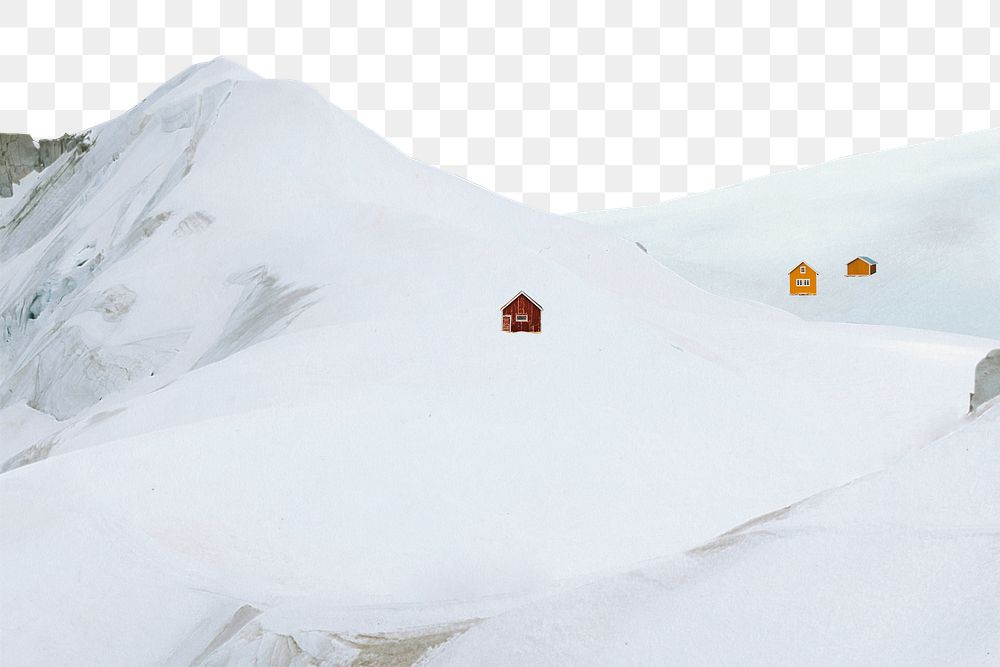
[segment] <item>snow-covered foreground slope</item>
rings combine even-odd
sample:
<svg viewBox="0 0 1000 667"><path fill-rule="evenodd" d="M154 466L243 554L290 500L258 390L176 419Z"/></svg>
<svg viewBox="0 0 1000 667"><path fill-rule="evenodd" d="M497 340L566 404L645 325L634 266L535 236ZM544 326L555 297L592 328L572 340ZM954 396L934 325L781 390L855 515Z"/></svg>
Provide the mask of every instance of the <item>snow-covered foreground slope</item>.
<svg viewBox="0 0 1000 667"><path fill-rule="evenodd" d="M1000 130L992 130L890 151L853 157L799 171L781 173L728 188L649 207L578 214L584 220L599 223L644 246L662 262L696 284L718 294L755 300L788 310L808 319L896 325L998 338L1000 332L1000 196ZM788 272L804 260L819 273L816 297L793 297L788 295ZM862 254L878 261L877 274L864 278L846 278L846 263Z"/></svg>
<svg viewBox="0 0 1000 667"><path fill-rule="evenodd" d="M908 457L886 470L751 521L686 554L650 563L644 567L532 603L479 624L430 656L426 665L586 665L643 664L836 665L995 665L1000 657L1000 438L1000 404L975 422Z"/></svg>
<svg viewBox="0 0 1000 667"><path fill-rule="evenodd" d="M398 651L414 659L480 617L492 616L571 581L693 547L742 521L882 467L954 428L966 411L973 366L997 341L918 331L805 322L782 311L705 293L611 232L530 210L406 158L300 84L265 81L219 60L181 75L127 114L90 132L87 151L64 156L0 215L0 532L0 662L7 664L236 664L298 652L334 662ZM545 306L542 335L502 334L498 308L521 289Z"/></svg>

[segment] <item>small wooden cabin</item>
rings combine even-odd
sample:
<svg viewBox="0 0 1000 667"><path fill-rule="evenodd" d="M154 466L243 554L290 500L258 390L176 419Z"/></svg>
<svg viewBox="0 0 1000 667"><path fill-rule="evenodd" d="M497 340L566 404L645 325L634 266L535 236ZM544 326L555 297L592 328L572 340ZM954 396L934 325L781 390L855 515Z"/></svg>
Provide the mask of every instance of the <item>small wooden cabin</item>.
<svg viewBox="0 0 1000 667"><path fill-rule="evenodd" d="M810 267L807 263L802 262L789 272L789 289L791 295L816 295L817 291L817 272Z"/></svg>
<svg viewBox="0 0 1000 667"><path fill-rule="evenodd" d="M877 269L877 263L871 258L863 256L859 256L847 264L847 276L867 276L876 273Z"/></svg>
<svg viewBox="0 0 1000 667"><path fill-rule="evenodd" d="M541 333L541 319L542 307L536 302L523 292L520 292L502 307L502 332L522 332Z"/></svg>

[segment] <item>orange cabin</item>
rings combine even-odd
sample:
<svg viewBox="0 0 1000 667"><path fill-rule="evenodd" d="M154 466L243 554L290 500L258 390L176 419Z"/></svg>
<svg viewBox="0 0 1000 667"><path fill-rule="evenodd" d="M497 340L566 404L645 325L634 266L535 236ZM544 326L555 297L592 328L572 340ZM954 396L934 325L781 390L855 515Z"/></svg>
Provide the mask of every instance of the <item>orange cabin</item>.
<svg viewBox="0 0 1000 667"><path fill-rule="evenodd" d="M871 258L863 256L859 256L847 264L847 276L868 276L877 272L877 263Z"/></svg>
<svg viewBox="0 0 1000 667"><path fill-rule="evenodd" d="M815 295L817 292L817 272L803 261L789 272L789 289L791 295Z"/></svg>
<svg viewBox="0 0 1000 667"><path fill-rule="evenodd" d="M522 332L541 333L541 321L542 307L522 291L501 308L502 320L502 332Z"/></svg>

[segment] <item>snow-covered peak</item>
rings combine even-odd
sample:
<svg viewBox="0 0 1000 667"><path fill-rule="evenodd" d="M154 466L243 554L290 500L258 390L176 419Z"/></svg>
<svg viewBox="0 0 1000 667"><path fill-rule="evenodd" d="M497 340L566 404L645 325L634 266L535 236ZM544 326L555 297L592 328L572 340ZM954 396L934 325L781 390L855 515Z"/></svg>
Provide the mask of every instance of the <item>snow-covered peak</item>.
<svg viewBox="0 0 1000 667"><path fill-rule="evenodd" d="M261 77L233 60L221 56L213 59L192 65L180 72L157 88L152 94L137 106L148 114L160 104L178 100L187 96L200 94L214 86L230 82L251 81L261 81Z"/></svg>
<svg viewBox="0 0 1000 667"><path fill-rule="evenodd" d="M629 243L562 218L533 211L452 176L410 160L301 82L264 81L229 61L217 60L190 68L167 83L133 110L93 131L84 149L64 160L0 217L0 321L3 337L0 407L26 401L33 408L63 421L97 408L114 394L121 398L160 387L188 372L285 331L303 313L306 326L325 325L345 318L392 316L419 309L444 287L460 309L502 302L532 282L539 291L569 270L587 283L614 290L630 301L658 282L637 277L643 273L675 283L668 297L675 306L732 309L661 270ZM433 272L397 267L396 271L419 271L408 287L426 284L419 294L393 288L368 269L399 252L390 238L411 248L407 262L429 244L449 257ZM495 256L457 284L444 279L443 267L464 265L461 247ZM346 285L366 295L344 312L333 310ZM621 256L640 258L629 272L620 271ZM67 356L67 348L86 352Z"/></svg>

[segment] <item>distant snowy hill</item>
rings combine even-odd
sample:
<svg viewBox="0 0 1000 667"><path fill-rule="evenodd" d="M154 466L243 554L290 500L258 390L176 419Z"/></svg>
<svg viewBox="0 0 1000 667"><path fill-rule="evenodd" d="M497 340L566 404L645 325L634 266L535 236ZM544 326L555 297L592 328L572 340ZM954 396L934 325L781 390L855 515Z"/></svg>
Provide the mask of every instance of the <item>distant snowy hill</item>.
<svg viewBox="0 0 1000 667"><path fill-rule="evenodd" d="M21 185L0 216L0 664L204 664L373 662L378 655L419 656L475 623L586 578L692 548L743 521L883 467L956 428L965 417L974 364L998 341L943 333L807 322L779 310L704 292L610 231L529 209L405 157L300 83L265 81L225 60L190 68L120 118L91 130L84 146ZM499 308L522 289L545 307L541 335L501 333Z"/></svg>
<svg viewBox="0 0 1000 667"><path fill-rule="evenodd" d="M1000 130L992 130L890 151L852 157L808 169L777 174L728 188L648 207L577 214L580 219L605 225L625 237L641 243L654 256L692 282L714 293L764 302L810 319L896 325L1000 338L1000 190ZM790 297L787 273L803 259L820 273L816 297ZM870 278L845 278L846 263L862 254L878 261L878 273Z"/></svg>

